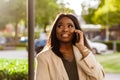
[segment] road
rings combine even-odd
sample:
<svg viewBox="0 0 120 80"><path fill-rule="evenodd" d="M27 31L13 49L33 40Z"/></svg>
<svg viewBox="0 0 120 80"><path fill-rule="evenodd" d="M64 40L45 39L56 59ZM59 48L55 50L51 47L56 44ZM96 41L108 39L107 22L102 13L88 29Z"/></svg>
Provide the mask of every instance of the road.
<svg viewBox="0 0 120 80"><path fill-rule="evenodd" d="M4 51L0 51L0 58L9 58L13 59L14 58L21 59L28 58L28 54L26 50L8 50ZM106 78L105 80L120 80L120 74L113 74L107 73L105 74Z"/></svg>

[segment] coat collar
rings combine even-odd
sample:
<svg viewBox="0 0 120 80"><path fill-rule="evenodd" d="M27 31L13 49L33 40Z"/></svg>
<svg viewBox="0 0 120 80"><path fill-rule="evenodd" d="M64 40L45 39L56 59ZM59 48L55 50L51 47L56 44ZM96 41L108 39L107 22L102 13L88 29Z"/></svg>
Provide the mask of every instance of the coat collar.
<svg viewBox="0 0 120 80"><path fill-rule="evenodd" d="M59 57L53 53L54 57L55 60L56 58L56 60L55 64L58 65L57 67L61 76L63 76L62 80L69 80L66 70L65 71L64 65L60 57ZM80 63L79 62L82 58L82 56L79 50L76 46L73 46L73 49L75 57L76 63ZM79 78L81 77L81 69L79 68L78 67L81 67L77 65L78 72ZM55 56L56 56L56 57L55 58Z"/></svg>

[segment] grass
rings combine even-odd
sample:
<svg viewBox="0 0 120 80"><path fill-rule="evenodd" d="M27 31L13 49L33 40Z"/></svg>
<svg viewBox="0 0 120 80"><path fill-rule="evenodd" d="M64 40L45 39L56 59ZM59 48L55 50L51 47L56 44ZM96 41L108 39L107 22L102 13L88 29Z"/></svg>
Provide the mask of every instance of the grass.
<svg viewBox="0 0 120 80"><path fill-rule="evenodd" d="M117 53L103 55L96 55L96 59L101 63L105 71L105 72L110 73L120 73L120 52L115 52Z"/></svg>

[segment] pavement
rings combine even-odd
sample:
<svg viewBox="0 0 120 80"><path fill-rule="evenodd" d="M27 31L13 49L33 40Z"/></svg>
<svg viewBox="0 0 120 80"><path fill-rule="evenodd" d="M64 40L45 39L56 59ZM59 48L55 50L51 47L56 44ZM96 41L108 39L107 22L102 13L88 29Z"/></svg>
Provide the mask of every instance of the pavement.
<svg viewBox="0 0 120 80"><path fill-rule="evenodd" d="M6 51L2 50L4 51L0 51L0 58L4 58L15 59L16 58L17 59L21 59L28 58L28 52L25 50L4 50ZM105 75L105 77L106 75L105 80L120 80L120 74L118 74L106 73Z"/></svg>
<svg viewBox="0 0 120 80"><path fill-rule="evenodd" d="M105 75L105 77L106 75L105 80L120 80L120 74L118 74L106 73Z"/></svg>
<svg viewBox="0 0 120 80"><path fill-rule="evenodd" d="M11 58L15 59L15 58L19 59L23 59L28 57L28 54L26 50L2 50L4 51L0 51L0 58L10 58L11 60Z"/></svg>

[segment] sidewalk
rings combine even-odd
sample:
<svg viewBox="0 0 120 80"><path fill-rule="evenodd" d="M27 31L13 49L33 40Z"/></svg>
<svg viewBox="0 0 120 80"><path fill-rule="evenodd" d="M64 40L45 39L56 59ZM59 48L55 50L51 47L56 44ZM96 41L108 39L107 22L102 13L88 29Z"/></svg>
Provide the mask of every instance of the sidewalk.
<svg viewBox="0 0 120 80"><path fill-rule="evenodd" d="M104 80L120 80L120 74L116 74L106 73L106 79Z"/></svg>
<svg viewBox="0 0 120 80"><path fill-rule="evenodd" d="M21 59L29 57L28 56L28 54L26 50L2 50L4 51L0 51L0 58L11 58L9 59L13 58L16 58Z"/></svg>

